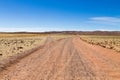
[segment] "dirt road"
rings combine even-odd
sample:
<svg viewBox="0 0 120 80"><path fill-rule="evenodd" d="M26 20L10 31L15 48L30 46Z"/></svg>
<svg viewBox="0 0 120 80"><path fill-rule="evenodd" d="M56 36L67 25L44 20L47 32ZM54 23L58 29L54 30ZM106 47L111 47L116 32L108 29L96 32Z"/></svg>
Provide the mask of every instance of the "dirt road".
<svg viewBox="0 0 120 80"><path fill-rule="evenodd" d="M1 72L0 73L0 80L120 80L120 54L115 52L111 50L106 49L98 46L92 45L82 41L79 37L75 37L73 38L68 38L57 41L51 41L51 42L46 44L43 48L36 51L30 55L24 58L17 63L9 67L5 70Z"/></svg>

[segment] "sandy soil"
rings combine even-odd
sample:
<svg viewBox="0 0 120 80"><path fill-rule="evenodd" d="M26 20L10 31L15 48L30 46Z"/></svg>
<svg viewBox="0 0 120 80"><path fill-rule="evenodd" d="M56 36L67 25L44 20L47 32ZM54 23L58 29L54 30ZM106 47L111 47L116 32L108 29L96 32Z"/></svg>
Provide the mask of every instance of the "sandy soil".
<svg viewBox="0 0 120 80"><path fill-rule="evenodd" d="M51 40L53 39L48 39L44 47L43 48L36 51L30 55L24 58L17 63L9 67L5 70L1 72L0 73L0 80L120 80L120 54L111 50L107 49L94 45L92 45L82 41L79 37L72 37L74 38L69 38L63 39L56 41Z"/></svg>

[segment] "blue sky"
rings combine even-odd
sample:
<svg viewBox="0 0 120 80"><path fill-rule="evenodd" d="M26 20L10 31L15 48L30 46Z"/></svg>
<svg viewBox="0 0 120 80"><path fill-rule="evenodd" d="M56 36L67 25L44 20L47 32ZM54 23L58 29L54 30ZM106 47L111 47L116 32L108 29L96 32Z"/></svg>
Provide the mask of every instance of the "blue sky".
<svg viewBox="0 0 120 80"><path fill-rule="evenodd" d="M79 31L80 30L84 31L103 30L116 30L120 31L120 0L0 0L0 31L8 31L12 32L17 31L38 31L36 32L43 31L54 31L71 30L75 30Z"/></svg>

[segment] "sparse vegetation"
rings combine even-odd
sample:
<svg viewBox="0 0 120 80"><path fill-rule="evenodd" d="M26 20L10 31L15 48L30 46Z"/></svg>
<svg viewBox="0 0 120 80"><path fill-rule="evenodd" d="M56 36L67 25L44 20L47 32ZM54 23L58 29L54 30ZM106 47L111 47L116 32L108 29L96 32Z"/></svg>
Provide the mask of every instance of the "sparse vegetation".
<svg viewBox="0 0 120 80"><path fill-rule="evenodd" d="M88 35L84 36L86 35L83 36L82 34L81 39L91 44L99 45L105 48L112 49L117 51L120 52L120 36L107 36L93 35Z"/></svg>
<svg viewBox="0 0 120 80"><path fill-rule="evenodd" d="M4 58L6 58L10 56L11 56L25 52L25 51L33 48L40 45L42 42L43 44L44 38L42 37L26 37L22 38L24 37L20 38L15 38L11 37L13 38L0 38L0 60Z"/></svg>
<svg viewBox="0 0 120 80"><path fill-rule="evenodd" d="M37 50L43 46L46 41L45 41L47 37L49 38L50 36L53 40L57 40L62 38L69 37L68 35L64 35L50 34L10 34L6 33L8 34L0 34L0 71L4 69L6 67L14 63L18 60L25 57L26 56Z"/></svg>
<svg viewBox="0 0 120 80"><path fill-rule="evenodd" d="M50 34L52 35L48 34L0 34L0 60L5 59L5 58L13 56L24 52L31 49L41 45L43 44L47 37L51 37L56 40L67 37L69 35L65 36L67 35L62 35Z"/></svg>

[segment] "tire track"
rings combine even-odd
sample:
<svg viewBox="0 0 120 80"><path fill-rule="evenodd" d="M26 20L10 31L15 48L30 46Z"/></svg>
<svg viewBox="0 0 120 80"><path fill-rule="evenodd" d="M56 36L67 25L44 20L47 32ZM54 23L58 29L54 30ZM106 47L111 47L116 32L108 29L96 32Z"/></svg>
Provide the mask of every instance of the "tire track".
<svg viewBox="0 0 120 80"><path fill-rule="evenodd" d="M44 48L40 49L37 51L28 56L21 60L17 63L12 66L1 72L0 73L0 80L120 80L120 60L119 62L120 55L116 54L113 53L111 52L107 49L102 49L104 48L99 49L99 47L90 45L84 42L78 37L74 37L72 38L68 38L57 41L54 41L50 38L47 39L45 43L46 43ZM116 56L114 59L113 54ZM109 52L108 54L105 53Z"/></svg>
<svg viewBox="0 0 120 80"><path fill-rule="evenodd" d="M93 65L95 69L94 69L96 73L97 71L96 75L97 73L100 79L101 78L100 80L119 80L120 76L120 66L116 64L119 64L118 60L116 63L115 61L111 59L106 56L101 55L106 53L103 52L105 51L99 51L101 50L97 51L96 52L97 48L96 46L95 49L92 45L90 46L86 43L79 40L78 41L77 39L78 43L83 43L81 45L77 45L78 48L79 46L80 51L84 53L84 55L88 55L86 57L88 58L85 58L90 60L88 61L92 61L89 63L94 63L94 65ZM108 54L109 55L111 55L110 51ZM119 58L120 56L120 55L118 56ZM80 47L83 46L85 47ZM112 54L114 54L113 52ZM107 49L106 50L107 52Z"/></svg>

